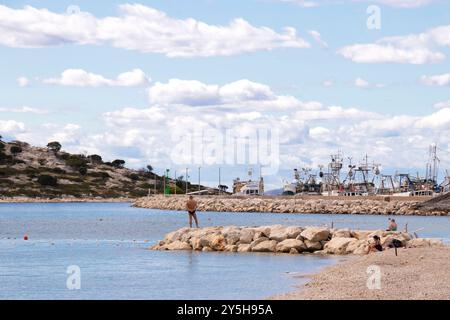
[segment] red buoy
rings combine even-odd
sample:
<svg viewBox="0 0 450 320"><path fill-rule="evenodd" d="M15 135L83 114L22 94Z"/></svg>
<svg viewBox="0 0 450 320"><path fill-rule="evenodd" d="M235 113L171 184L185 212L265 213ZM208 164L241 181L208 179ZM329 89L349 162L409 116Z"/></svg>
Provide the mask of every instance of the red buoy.
<svg viewBox="0 0 450 320"><path fill-rule="evenodd" d="M26 235L24 235L24 240L28 240L28 236Z"/></svg>

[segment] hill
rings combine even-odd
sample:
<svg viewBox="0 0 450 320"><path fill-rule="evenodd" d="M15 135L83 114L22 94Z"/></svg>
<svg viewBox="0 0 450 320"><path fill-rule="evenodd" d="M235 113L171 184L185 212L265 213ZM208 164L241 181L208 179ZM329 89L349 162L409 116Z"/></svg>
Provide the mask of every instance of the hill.
<svg viewBox="0 0 450 320"><path fill-rule="evenodd" d="M163 178L152 172L152 168L136 170L125 168L125 161L118 159L111 162L104 162L100 155L89 155L71 154L67 152L61 151L61 145L57 142L49 143L48 148L34 147L27 143L18 141L6 142L0 140L0 197L58 198L67 196L81 198L93 197L102 198L119 198L123 197L132 198L140 197L154 192L156 182L156 193L162 193L164 186ZM180 178L177 182L177 193L185 193L186 183ZM188 191L198 190L198 185L192 185L188 182ZM171 192L174 193L174 181L171 181Z"/></svg>

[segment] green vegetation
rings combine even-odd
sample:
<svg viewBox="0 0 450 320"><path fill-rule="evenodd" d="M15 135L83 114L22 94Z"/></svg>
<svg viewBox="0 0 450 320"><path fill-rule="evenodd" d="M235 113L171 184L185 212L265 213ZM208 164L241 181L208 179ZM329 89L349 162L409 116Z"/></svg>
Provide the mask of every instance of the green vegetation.
<svg viewBox="0 0 450 320"><path fill-rule="evenodd" d="M38 183L43 186L53 186L53 187L57 186L57 178L49 175L40 175L38 178Z"/></svg>
<svg viewBox="0 0 450 320"><path fill-rule="evenodd" d="M47 148L51 151L56 155L61 149L62 147L60 143L56 141L52 141L54 142L50 142L47 144Z"/></svg>

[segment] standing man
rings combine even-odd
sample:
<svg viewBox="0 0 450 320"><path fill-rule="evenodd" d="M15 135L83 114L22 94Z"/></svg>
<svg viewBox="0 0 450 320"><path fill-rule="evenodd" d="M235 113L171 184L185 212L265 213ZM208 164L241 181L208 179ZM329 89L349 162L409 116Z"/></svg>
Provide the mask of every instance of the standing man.
<svg viewBox="0 0 450 320"><path fill-rule="evenodd" d="M196 220L195 221L196 227L199 228L198 221L196 213L197 207L198 205L196 201L194 200L192 194L190 197L189 195L189 200L187 201L186 206L188 212L189 218L189 224L191 229L192 227L192 219Z"/></svg>

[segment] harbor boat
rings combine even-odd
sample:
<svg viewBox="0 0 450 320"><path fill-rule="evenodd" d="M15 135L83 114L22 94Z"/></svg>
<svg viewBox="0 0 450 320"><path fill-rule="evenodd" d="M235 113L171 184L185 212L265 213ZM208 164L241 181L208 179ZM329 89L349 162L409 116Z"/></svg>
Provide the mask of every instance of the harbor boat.
<svg viewBox="0 0 450 320"><path fill-rule="evenodd" d="M341 180L341 171L343 167L343 156L339 150L338 153L331 156L331 160L327 167L327 172L323 172L321 166L320 176L322 183L321 195L326 196L337 196L341 194L344 190L344 186Z"/></svg>
<svg viewBox="0 0 450 320"><path fill-rule="evenodd" d="M294 195L298 194L305 195L319 195L322 187L322 183L317 181L316 175L312 174L310 168L302 168L302 174L300 174L298 170L294 168L294 179L290 182L285 182L283 187L283 191L282 195Z"/></svg>
<svg viewBox="0 0 450 320"><path fill-rule="evenodd" d="M444 180L439 186L440 189L443 194L450 192L450 176L447 170L446 172L446 176Z"/></svg>
<svg viewBox="0 0 450 320"><path fill-rule="evenodd" d="M233 195L242 196L259 196L264 194L264 181L261 175L258 180L253 180L253 169L248 169L248 180L242 180L239 178L233 179Z"/></svg>

